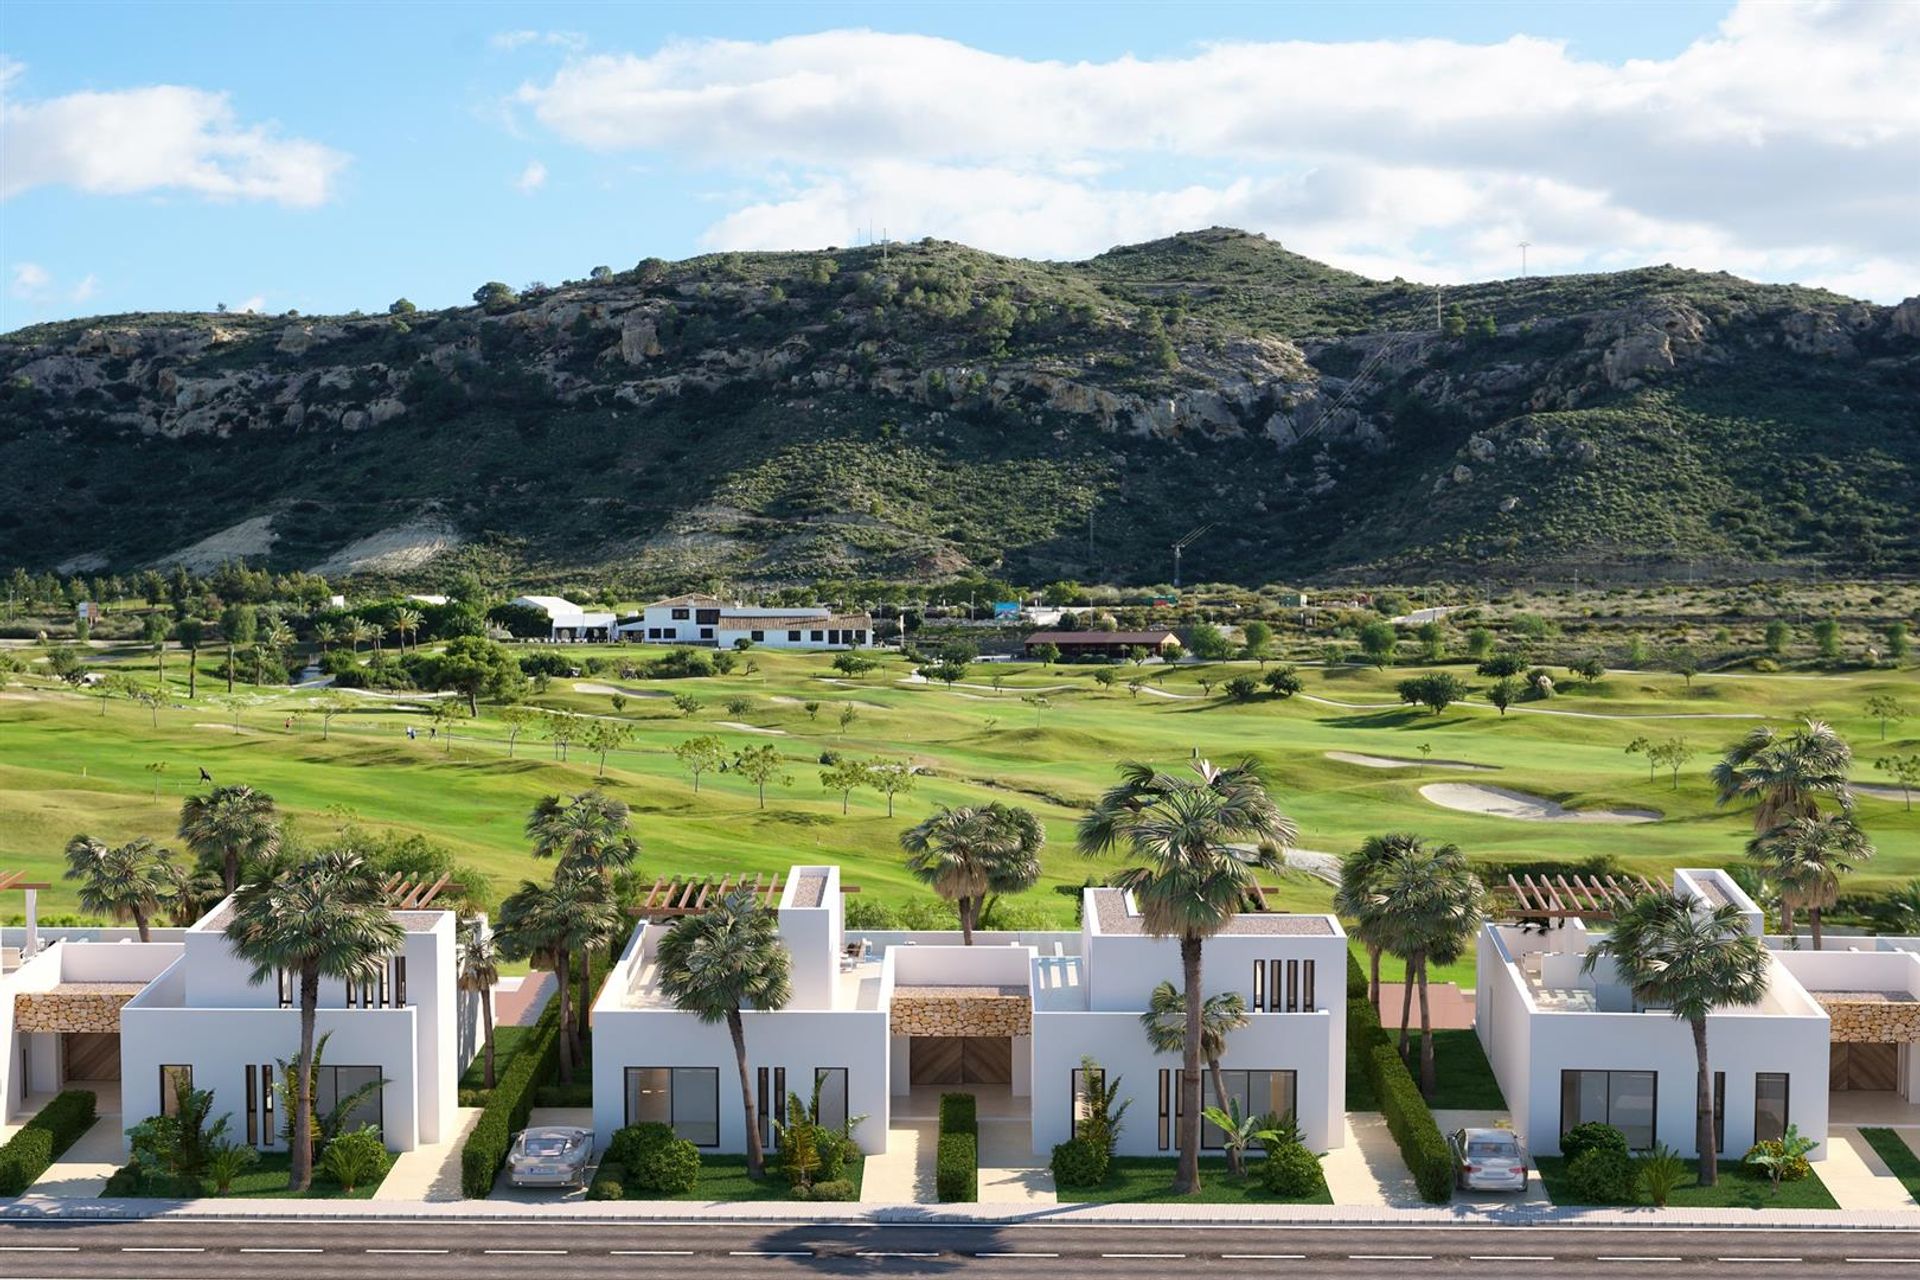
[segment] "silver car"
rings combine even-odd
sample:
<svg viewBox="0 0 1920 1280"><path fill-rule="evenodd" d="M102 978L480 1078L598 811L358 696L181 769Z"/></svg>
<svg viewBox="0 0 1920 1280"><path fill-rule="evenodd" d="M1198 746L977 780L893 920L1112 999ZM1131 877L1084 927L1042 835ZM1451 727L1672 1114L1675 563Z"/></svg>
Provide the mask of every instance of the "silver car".
<svg viewBox="0 0 1920 1280"><path fill-rule="evenodd" d="M1448 1139L1455 1161L1457 1186L1463 1189L1527 1192L1528 1170L1526 1153L1516 1134L1509 1130L1493 1128L1463 1128L1453 1132Z"/></svg>
<svg viewBox="0 0 1920 1280"><path fill-rule="evenodd" d="M516 1187L575 1186L585 1183L594 1141L593 1131L564 1125L525 1128L516 1138L507 1160L511 1184Z"/></svg>

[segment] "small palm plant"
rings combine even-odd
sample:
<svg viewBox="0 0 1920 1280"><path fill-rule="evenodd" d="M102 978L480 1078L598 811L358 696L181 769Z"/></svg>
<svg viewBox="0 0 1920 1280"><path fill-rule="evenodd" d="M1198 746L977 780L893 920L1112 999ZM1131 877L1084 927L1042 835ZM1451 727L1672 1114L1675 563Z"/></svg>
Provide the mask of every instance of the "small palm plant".
<svg viewBox="0 0 1920 1280"><path fill-rule="evenodd" d="M1210 1106L1202 1110L1203 1117L1220 1131L1231 1171L1236 1177L1245 1175L1244 1154L1249 1147L1260 1141L1260 1134L1263 1128L1263 1117L1242 1115L1238 1099L1228 1098L1226 1107Z"/></svg>
<svg viewBox="0 0 1920 1280"><path fill-rule="evenodd" d="M1656 1208L1666 1208L1673 1192L1684 1180L1686 1169L1685 1163L1673 1149L1662 1143L1657 1145L1638 1162L1638 1182Z"/></svg>
<svg viewBox="0 0 1920 1280"><path fill-rule="evenodd" d="M206 1160L205 1177L213 1182L217 1196L228 1194L235 1179L258 1161L259 1152L250 1145L231 1141L222 1141L212 1148Z"/></svg>
<svg viewBox="0 0 1920 1280"><path fill-rule="evenodd" d="M1781 1138L1772 1142L1759 1144L1745 1156L1745 1162L1763 1169L1770 1179L1773 1194L1777 1196L1782 1182L1797 1168L1805 1163L1807 1157L1818 1145L1817 1141L1802 1134L1794 1124L1788 1123Z"/></svg>
<svg viewBox="0 0 1920 1280"><path fill-rule="evenodd" d="M344 1193L352 1195L358 1187L383 1176L389 1165L388 1153L374 1126L366 1125L359 1129L339 1135L328 1144L323 1159L325 1169L340 1185Z"/></svg>

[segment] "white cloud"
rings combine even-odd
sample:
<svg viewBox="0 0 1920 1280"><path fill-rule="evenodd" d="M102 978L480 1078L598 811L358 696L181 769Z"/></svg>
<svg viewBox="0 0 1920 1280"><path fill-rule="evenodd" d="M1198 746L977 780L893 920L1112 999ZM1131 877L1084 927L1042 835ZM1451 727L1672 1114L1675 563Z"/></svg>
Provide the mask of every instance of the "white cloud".
<svg viewBox="0 0 1920 1280"><path fill-rule="evenodd" d="M52 276L44 267L32 262L18 262L11 267L10 291L15 297L29 300L36 299L43 295L52 283Z"/></svg>
<svg viewBox="0 0 1920 1280"><path fill-rule="evenodd" d="M539 45L554 47L576 52L585 48L589 42L583 33L568 31L542 31L524 29L495 33L488 42L496 50L511 52L528 46Z"/></svg>
<svg viewBox="0 0 1920 1280"><path fill-rule="evenodd" d="M1517 273L1517 241L1533 241L1531 264L1553 270L1660 261L1833 283L1886 299L1920 290L1920 245L1912 235L1920 174L1920 5L1818 0L1791 5L1747 0L1716 31L1671 58L1611 64L1578 59L1563 44L1520 35L1492 45L1438 40L1220 43L1180 57L1071 63L1010 58L944 39L849 30L755 42L712 40L669 43L650 55L580 56L514 100L557 137L597 151L647 150L739 171L755 189L707 230L713 246L845 243L853 227L885 221L899 236L935 234L1007 252L1079 257L1125 240L1215 221L1247 226L1357 269L1441 278Z"/></svg>
<svg viewBox="0 0 1920 1280"><path fill-rule="evenodd" d="M537 159L529 162L514 181L514 185L522 194L532 194L545 186L548 176L547 167Z"/></svg>
<svg viewBox="0 0 1920 1280"><path fill-rule="evenodd" d="M99 285L98 279L95 274L89 273L80 280L72 289L69 294L69 300L77 304L89 301L97 294Z"/></svg>
<svg viewBox="0 0 1920 1280"><path fill-rule="evenodd" d="M297 207L325 203L348 157L317 142L282 136L274 125L242 123L225 94L186 86L159 85L103 92L87 91L46 99L0 98L0 150L7 158L0 179L0 200L41 186L64 185L87 193L113 195L180 190L219 200L265 200ZM19 75L19 64L11 64L0 77L0 88L10 88Z"/></svg>

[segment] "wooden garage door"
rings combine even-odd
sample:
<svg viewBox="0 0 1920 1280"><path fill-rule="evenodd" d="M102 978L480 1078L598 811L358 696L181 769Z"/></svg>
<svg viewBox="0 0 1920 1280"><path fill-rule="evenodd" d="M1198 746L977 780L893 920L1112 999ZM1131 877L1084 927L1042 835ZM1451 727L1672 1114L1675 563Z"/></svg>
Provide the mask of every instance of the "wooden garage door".
<svg viewBox="0 0 1920 1280"><path fill-rule="evenodd" d="M1835 1043L1830 1048L1830 1089L1834 1091L1895 1091L1899 1088L1898 1045L1891 1043Z"/></svg>
<svg viewBox="0 0 1920 1280"><path fill-rule="evenodd" d="M121 1079L120 1038L117 1033L64 1033L64 1077L66 1081L108 1081Z"/></svg>
<svg viewBox="0 0 1920 1280"><path fill-rule="evenodd" d="M916 1037L912 1038L910 1048L910 1081L915 1085L1010 1084L1012 1076L1012 1045L1009 1037Z"/></svg>

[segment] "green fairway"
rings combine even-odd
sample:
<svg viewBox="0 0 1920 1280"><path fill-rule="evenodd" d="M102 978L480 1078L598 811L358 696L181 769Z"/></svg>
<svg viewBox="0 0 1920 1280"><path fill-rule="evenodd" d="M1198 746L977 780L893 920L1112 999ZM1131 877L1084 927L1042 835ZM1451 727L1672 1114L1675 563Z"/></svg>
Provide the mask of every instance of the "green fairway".
<svg viewBox="0 0 1920 1280"><path fill-rule="evenodd" d="M1305 849L1341 853L1369 834L1402 829L1459 844L1476 858L1509 861L1607 856L1651 876L1680 864L1725 865L1741 859L1751 815L1716 807L1705 773L1714 756L1753 724L1811 713L1833 720L1857 749L1856 781L1884 784L1871 759L1920 749L1920 720L1895 725L1884 744L1862 706L1877 691L1920 706L1914 673L1699 675L1689 689L1677 675L1619 672L1501 716L1476 698L1437 715L1396 704L1393 685L1418 669L1302 668L1303 695L1233 704L1202 689L1254 664L1121 668L1112 691L1100 688L1093 667L976 663L956 689L910 682L898 658L857 682L836 679L826 656L752 652L755 671L705 679L557 678L533 705L624 719L634 736L606 759L605 785L633 806L646 875L778 872L795 862L840 862L865 899L896 903L925 893L902 868L897 835L936 805L998 800L1032 807L1049 831L1041 887L1003 909L1014 923L1071 922L1073 899L1052 891L1114 870L1115 860L1087 860L1073 849L1074 823L1124 759L1254 758L1264 765ZM171 839L181 798L200 786L199 773L268 790L291 816L298 839L320 842L343 824L428 837L487 874L501 892L535 871L521 827L538 796L592 786L600 763L576 741L564 762L532 731L509 752L497 707L432 741L420 702L366 694L322 736L311 693L259 689L237 715L216 704L211 654L203 661L198 701L184 701L184 657L171 655L166 676L177 705L159 710L72 693L38 677L16 677L0 696L0 867L58 880L61 849L73 834ZM1419 794L1429 782L1503 786L1579 808L1657 809L1661 820L1633 825L1525 821L1442 808ZM1879 854L1849 888L1887 887L1920 874L1920 818L1897 799L1866 795L1858 807ZM790 784L769 784L764 810L746 781L710 771L696 793L672 746L709 732L733 749L771 744L783 755ZM913 761L921 776L888 817L884 796L857 791L846 814L819 782L823 752ZM1637 737L1685 737L1695 752L1674 786L1622 748ZM1302 874L1269 878L1291 909L1326 909L1328 887ZM1426 763L1389 770L1328 759L1333 751ZM45 916L74 910L73 892L62 883L42 897ZM578 656L642 660L652 651L583 645ZM151 679L151 654L128 654L114 668ZM691 693L702 705L684 716L669 696ZM1470 982L1470 961L1432 976Z"/></svg>

